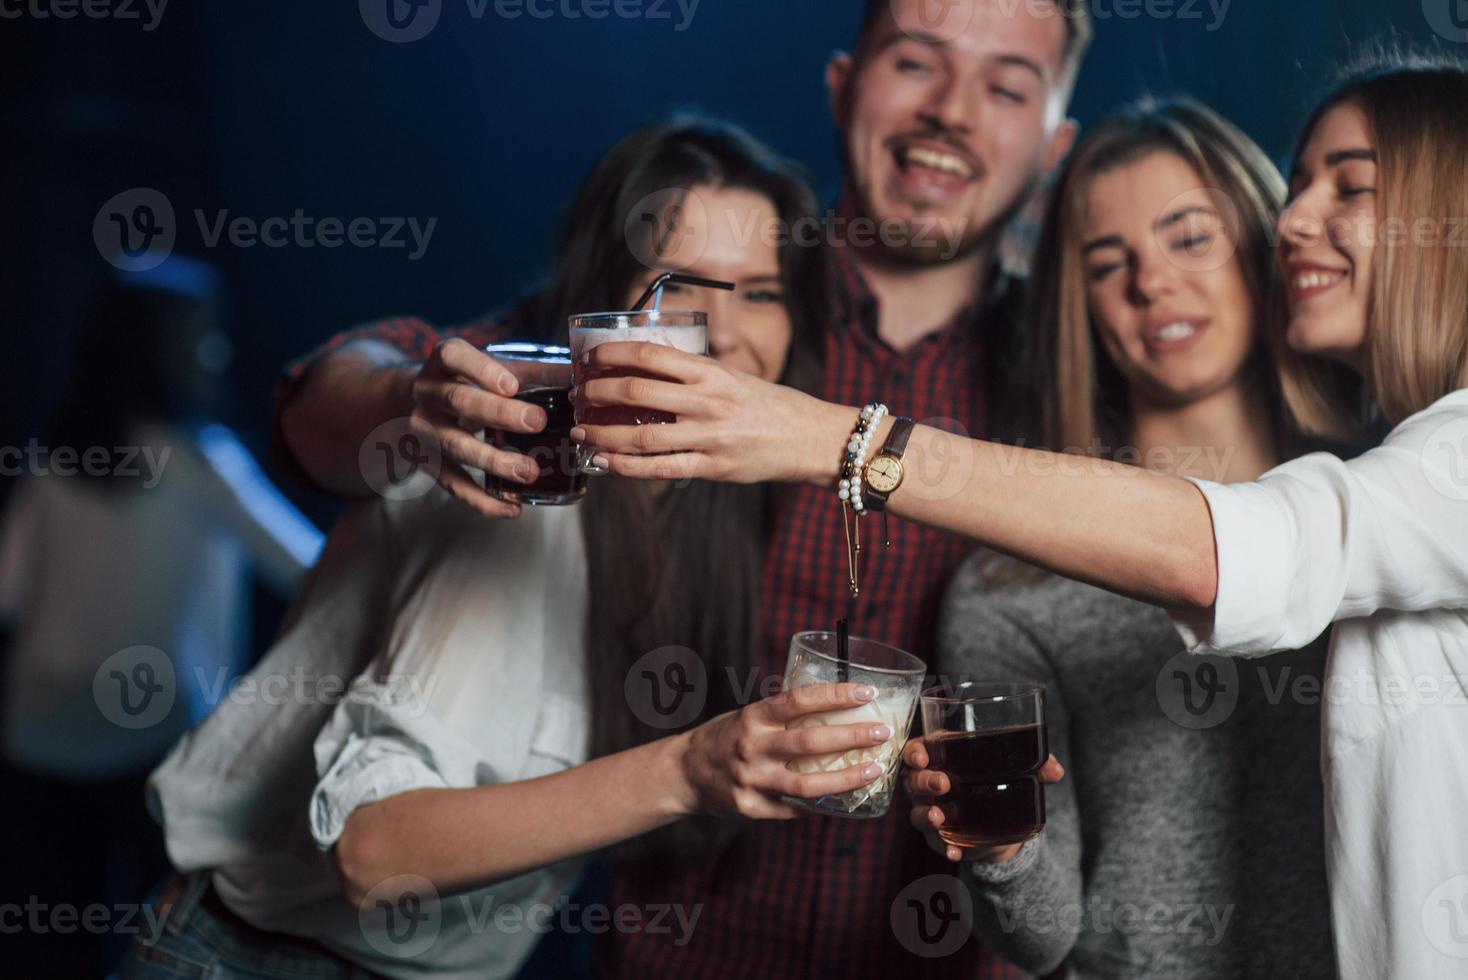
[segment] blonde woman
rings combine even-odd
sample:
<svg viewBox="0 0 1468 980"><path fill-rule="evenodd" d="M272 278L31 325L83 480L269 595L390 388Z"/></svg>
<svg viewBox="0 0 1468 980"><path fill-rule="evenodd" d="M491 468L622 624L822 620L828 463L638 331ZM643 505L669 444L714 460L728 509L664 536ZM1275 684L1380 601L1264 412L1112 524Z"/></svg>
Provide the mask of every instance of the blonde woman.
<svg viewBox="0 0 1468 980"><path fill-rule="evenodd" d="M987 681L1037 680L1046 684L1048 744L1070 776L1047 791L1045 831L1025 844L962 851L939 838L948 777L932 770L912 773L913 821L937 852L965 863L979 939L1006 959L1038 975L1065 966L1075 978L1334 977L1322 827L1318 700L1276 693L1304 683L1318 691L1326 660L1324 639L1241 670L1219 658L1188 658L1164 611L1090 586L981 553L962 567L949 590L941 621L937 671ZM1058 181L1037 254L1034 283L1045 445L1138 462L1158 472L1236 483L1255 479L1295 453L1299 440L1286 422L1267 331L1284 291L1269 241L1286 185L1263 151L1218 115L1195 103L1147 101L1103 121L1073 151ZM1127 908L1149 916L1156 928L1129 928Z"/></svg>
<svg viewBox="0 0 1468 980"><path fill-rule="evenodd" d="M1253 482L1230 485L1166 475L1101 459L1085 460L982 443L922 424L912 431L905 476L886 504L892 514L958 533L1051 570L1169 609L1191 651L1255 656L1303 646L1334 622L1324 700L1325 821L1334 936L1341 975L1351 978L1462 976L1462 924L1451 919L1468 893L1468 837L1461 829L1468 802L1468 716L1459 679L1468 676L1468 251L1451 245L1468 201L1462 166L1468 155L1468 68L1452 62L1402 62L1356 75L1325 100L1304 132L1291 180L1292 198L1278 225L1289 306L1285 392L1302 423L1319 430L1359 419L1357 374L1393 429L1380 447L1348 462L1318 453L1283 464ZM835 489L857 412L646 345L604 345L590 358L596 366L636 366L674 382L593 381L576 394L583 403L634 403L677 414L676 425L635 428L585 427L579 432L615 471L626 475L810 482ZM894 421L885 419L874 434L871 453L884 446Z"/></svg>

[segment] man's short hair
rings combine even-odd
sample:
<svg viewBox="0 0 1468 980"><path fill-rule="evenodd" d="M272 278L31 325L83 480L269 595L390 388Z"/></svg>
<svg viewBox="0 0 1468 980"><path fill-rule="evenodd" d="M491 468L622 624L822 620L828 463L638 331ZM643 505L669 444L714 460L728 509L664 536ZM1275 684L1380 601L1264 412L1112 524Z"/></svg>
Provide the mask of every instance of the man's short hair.
<svg viewBox="0 0 1468 980"><path fill-rule="evenodd" d="M1087 0L1021 0L1027 3L1043 2L1053 4L1064 19L1067 33L1059 84L1067 99L1072 91L1084 57L1092 39L1093 31ZM893 0L866 0L864 12L856 43L856 50L860 51L867 34L883 13L891 8ZM932 0L920 0L925 3Z"/></svg>

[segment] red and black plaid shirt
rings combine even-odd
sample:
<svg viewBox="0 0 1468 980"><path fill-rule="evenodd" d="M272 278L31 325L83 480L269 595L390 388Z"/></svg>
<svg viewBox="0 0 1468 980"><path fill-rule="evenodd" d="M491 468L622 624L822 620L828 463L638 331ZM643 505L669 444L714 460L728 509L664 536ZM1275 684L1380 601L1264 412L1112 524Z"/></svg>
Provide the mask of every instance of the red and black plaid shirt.
<svg viewBox="0 0 1468 980"><path fill-rule="evenodd" d="M611 882L611 904L639 906L648 922L655 906L679 905L699 918L688 939L680 928L605 933L597 965L599 975L641 978L873 978L1017 978L1026 975L1000 960L970 936L956 952L932 957L933 946L899 940L893 906L903 888L931 874L952 875L956 868L932 853L907 823L907 802L900 796L885 819L855 820L816 817L750 824L731 846L706 862L616 869ZM880 518L865 520L860 598L848 594L841 512L832 490L801 486L776 489L763 581L761 671L782 674L791 635L804 629L829 628L841 615L850 617L852 633L899 646L932 663L932 638L946 582L972 546L956 537L893 519L891 549L881 547ZM877 336L878 304L853 264L837 250L830 266L833 306L819 396L848 406L883 401L893 413L981 437L989 434L981 334L1009 331L1001 281L981 309L969 309L907 351L897 352ZM416 319L393 319L347 332L289 370L282 386L293 384L313 358L353 338L369 337L392 344L420 360L445 336L456 335L481 346L504 338L505 321L487 321L445 331ZM920 914L904 900L895 915Z"/></svg>

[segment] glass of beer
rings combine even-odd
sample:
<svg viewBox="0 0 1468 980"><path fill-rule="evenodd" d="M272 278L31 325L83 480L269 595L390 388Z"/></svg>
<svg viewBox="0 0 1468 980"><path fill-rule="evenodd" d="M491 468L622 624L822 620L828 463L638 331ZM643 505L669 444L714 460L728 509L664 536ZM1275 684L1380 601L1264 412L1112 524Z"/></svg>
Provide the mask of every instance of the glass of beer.
<svg viewBox="0 0 1468 980"><path fill-rule="evenodd" d="M493 442L498 448L528 456L539 468L539 476L529 485L493 477L491 492L500 499L532 506L562 505L578 501L586 493L586 480L580 469L577 447L568 434L574 423L574 413L569 397L574 375L569 348L523 343L507 343L488 346L485 351L518 377L519 386L515 399L538 406L546 412L547 424L542 432L528 434L500 431L493 431Z"/></svg>
<svg viewBox="0 0 1468 980"><path fill-rule="evenodd" d="M1018 844L1037 836L1045 826L1044 788L1038 775L1049 755L1044 713L1044 688L1039 683L985 683L966 681L925 689L921 701L924 735L931 770L945 772L950 782L950 792L935 802L945 816L938 835L959 848Z"/></svg>
<svg viewBox="0 0 1468 980"><path fill-rule="evenodd" d="M875 699L857 707L802 716L788 724L788 730L814 726L885 723L893 734L886 743L866 748L794 759L787 763L788 769L802 774L828 772L876 761L884 770L877 779L849 792L808 799L785 797L785 802L816 813L847 817L870 818L883 816L889 809L904 746L907 739L926 672L925 664L913 655L878 641L849 637L846 662L837 658L837 633L827 631L806 631L793 635L781 689L786 691L812 684L849 682L871 685L876 691Z"/></svg>
<svg viewBox="0 0 1468 980"><path fill-rule="evenodd" d="M623 369L586 369L581 363L581 355L607 342L647 342L671 347L695 355L707 355L707 314L701 311L679 310L639 310L575 315L569 318L571 356L575 364L575 384L579 386L590 380L607 377L649 376ZM677 419L668 413L626 406L597 406L577 409L575 422L596 425L635 425L672 423ZM591 451L583 449L582 472L595 474L603 472L590 464Z"/></svg>

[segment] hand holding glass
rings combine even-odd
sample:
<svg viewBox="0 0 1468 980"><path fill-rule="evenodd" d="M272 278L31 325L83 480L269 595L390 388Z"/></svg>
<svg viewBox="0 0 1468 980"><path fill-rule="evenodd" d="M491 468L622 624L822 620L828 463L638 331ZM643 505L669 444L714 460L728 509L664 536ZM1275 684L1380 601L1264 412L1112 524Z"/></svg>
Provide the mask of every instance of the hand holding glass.
<svg viewBox="0 0 1468 980"><path fill-rule="evenodd" d="M529 434L495 430L493 436L495 447L528 456L539 468L539 476L528 485L493 477L492 492L499 498L516 503L540 506L574 503L586 493L586 481L579 469L577 447L568 434L574 422L569 395L573 375L569 349L534 344L509 343L489 346L485 351L515 375L520 385L514 399L538 406L546 412L547 424L542 431Z"/></svg>
<svg viewBox="0 0 1468 980"><path fill-rule="evenodd" d="M1045 826L1044 790L1040 772L1049 757L1042 685L1027 683L980 683L971 681L934 687L924 691L921 699L925 745L931 771L947 774L950 792L932 801L943 813L943 823L936 831L945 842L961 848L1019 844L1038 835Z"/></svg>
<svg viewBox="0 0 1468 980"><path fill-rule="evenodd" d="M700 311L676 310L637 310L632 311L583 314L570 317L571 354L575 365L574 383L579 387L592 380L611 377L651 377L631 369L588 369L583 362L583 355L603 344L615 342L644 342L670 347L693 355L707 355L707 314ZM579 424L602 425L636 425L673 423L677 418L667 413L630 406L577 406L574 420ZM593 451L587 446L582 453L582 472L596 474L605 472L589 463Z"/></svg>
<svg viewBox="0 0 1468 980"><path fill-rule="evenodd" d="M927 668L918 658L896 648L875 641L852 637L849 641L848 660L844 663L837 659L837 636L830 631L799 632L792 638L782 690L789 690L806 685L847 681L871 685L876 691L875 699L859 707L803 716L786 726L791 729L820 725L885 724L893 734L886 742L871 747L791 760L786 767L800 773L828 772L874 762L882 767L882 774L874 781L849 792L811 799L785 798L793 805L821 814L854 817L880 817L889 809L901 757Z"/></svg>

